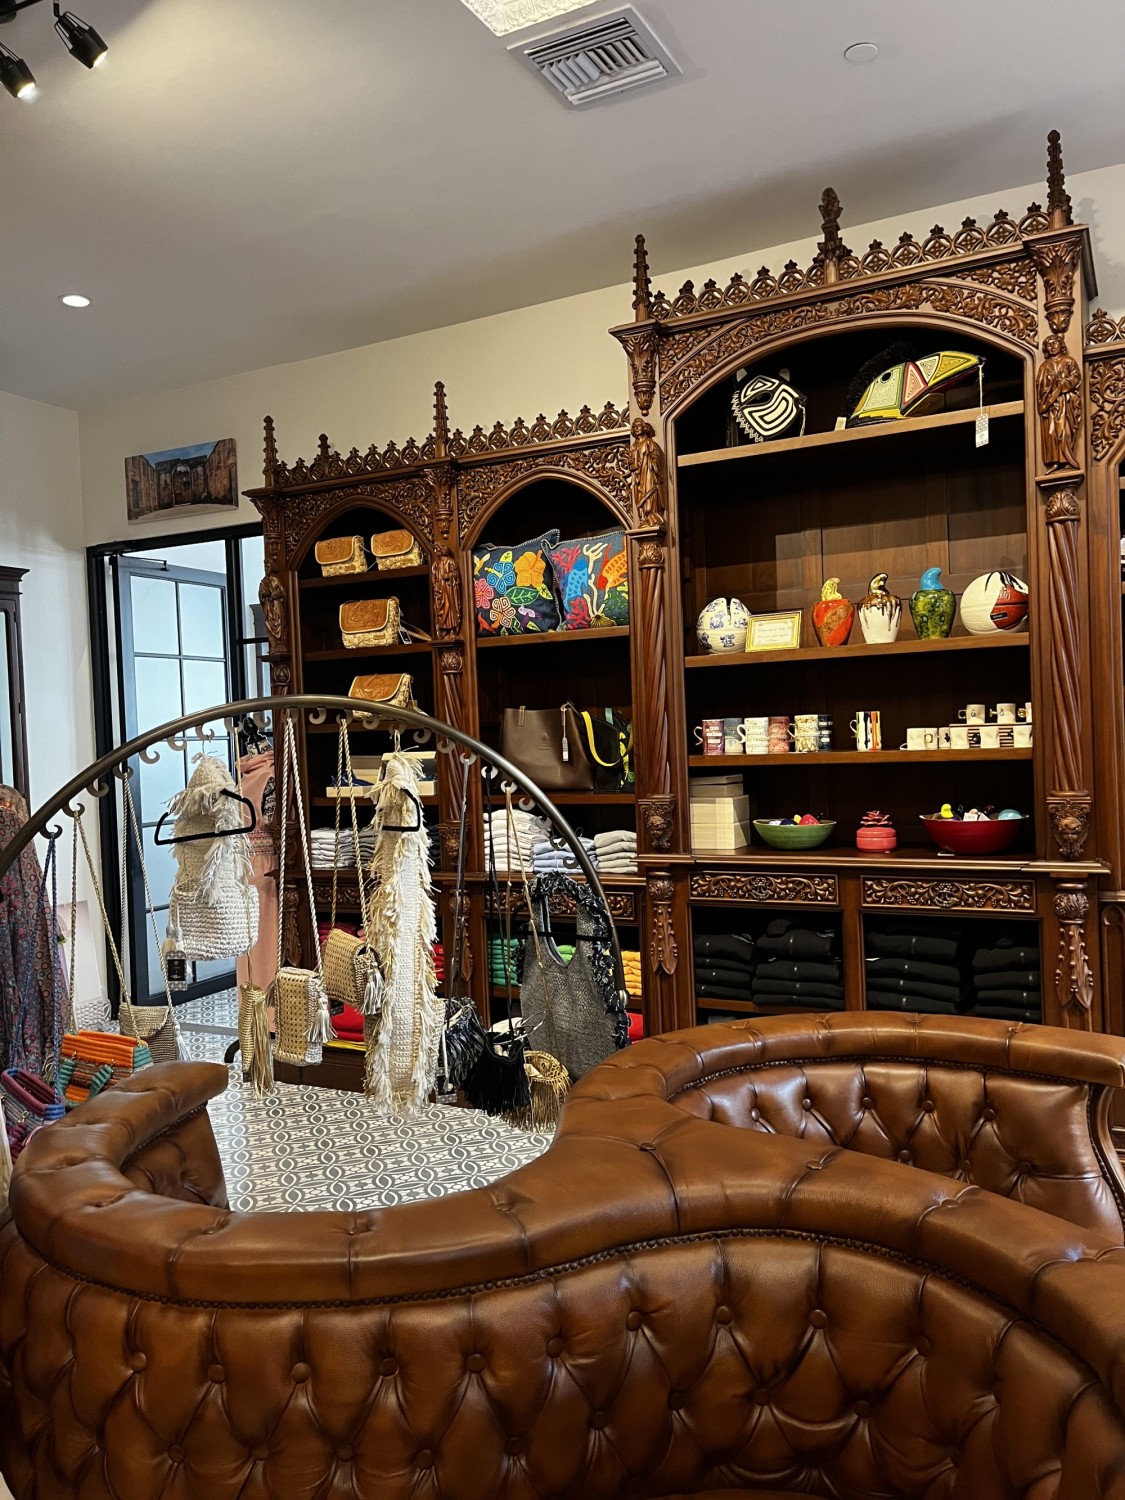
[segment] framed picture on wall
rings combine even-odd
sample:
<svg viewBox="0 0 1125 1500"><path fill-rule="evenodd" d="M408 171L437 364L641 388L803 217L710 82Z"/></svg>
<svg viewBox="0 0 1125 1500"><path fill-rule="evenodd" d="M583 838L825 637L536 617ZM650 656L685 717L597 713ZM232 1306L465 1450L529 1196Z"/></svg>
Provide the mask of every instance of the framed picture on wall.
<svg viewBox="0 0 1125 1500"><path fill-rule="evenodd" d="M125 462L127 514L129 523L140 523L184 513L238 509L238 497L235 439L221 440L127 458Z"/></svg>

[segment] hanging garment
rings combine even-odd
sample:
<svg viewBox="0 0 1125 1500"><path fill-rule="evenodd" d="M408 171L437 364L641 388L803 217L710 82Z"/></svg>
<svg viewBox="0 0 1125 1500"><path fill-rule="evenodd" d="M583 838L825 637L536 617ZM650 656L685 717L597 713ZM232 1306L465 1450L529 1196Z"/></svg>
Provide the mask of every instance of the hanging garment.
<svg viewBox="0 0 1125 1500"><path fill-rule="evenodd" d="M39 900L44 877L34 845L28 846L0 881L0 1070L20 1066L41 1075L50 1062L56 1037L60 1039L71 1023L70 999L58 946L52 940L48 904ZM0 785L0 848L26 824L29 812L21 794L9 786Z"/></svg>
<svg viewBox="0 0 1125 1500"><path fill-rule="evenodd" d="M258 892L248 882L252 874L248 836L233 831L243 827L245 808L233 795L236 787L224 762L202 754L195 758L196 768L185 790L170 801L168 810L176 816L174 853L178 869L170 897L169 938L178 943L189 961L234 958L256 945L258 933Z"/></svg>
<svg viewBox="0 0 1125 1500"><path fill-rule="evenodd" d="M272 982L276 969L278 906L276 875L276 855L272 831L276 803L274 755L271 751L243 756L240 762L242 793L253 806L257 820L256 827L248 834L251 868L250 882L258 897L258 935L250 956L255 984L266 990ZM248 963L245 953L237 958L237 981L240 986L248 981Z"/></svg>
<svg viewBox="0 0 1125 1500"><path fill-rule="evenodd" d="M370 907L370 938L384 978L385 990L380 1014L366 1018L365 1029L366 1050L365 1089L380 1110L387 1113L411 1113L423 1108L435 1087L439 1046L446 1008L437 994L433 950L436 933L436 918L431 892L428 837L416 791L419 774L406 756L396 752L386 757L376 810L376 845L370 873L377 886Z"/></svg>

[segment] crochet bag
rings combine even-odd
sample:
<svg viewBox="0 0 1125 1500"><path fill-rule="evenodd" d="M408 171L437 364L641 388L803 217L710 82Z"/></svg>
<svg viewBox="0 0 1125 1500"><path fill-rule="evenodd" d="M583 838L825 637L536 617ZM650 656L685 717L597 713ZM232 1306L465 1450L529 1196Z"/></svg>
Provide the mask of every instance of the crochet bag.
<svg viewBox="0 0 1125 1500"><path fill-rule="evenodd" d="M400 603L396 596L391 598L350 601L339 606L339 621L344 648L351 649L399 644L402 623Z"/></svg>
<svg viewBox="0 0 1125 1500"><path fill-rule="evenodd" d="M362 537L351 536L325 539L316 543L314 551L316 560L324 577L364 573L368 570L367 556Z"/></svg>
<svg viewBox="0 0 1125 1500"><path fill-rule="evenodd" d="M395 707L415 707L413 688L413 677L407 673L362 674L354 678L349 689L348 697L371 700Z"/></svg>
<svg viewBox="0 0 1125 1500"><path fill-rule="evenodd" d="M422 561L421 547L409 530L401 529L372 535L370 547L376 569L380 571L389 571L420 565Z"/></svg>
<svg viewBox="0 0 1125 1500"><path fill-rule="evenodd" d="M243 804L233 795L236 787L224 762L201 753L187 788L170 801L169 810L176 816L174 853L178 868L170 899L169 937L190 961L234 958L250 949L258 938L258 892L250 882L252 871L249 841L243 829Z"/></svg>
<svg viewBox="0 0 1125 1500"><path fill-rule="evenodd" d="M62 1042L58 1086L67 1108L71 1108L102 1091L125 1080L141 1068L150 1065L153 1059L147 1044L124 1035L91 1031L67 1033Z"/></svg>
<svg viewBox="0 0 1125 1500"><path fill-rule="evenodd" d="M31 1137L44 1126L64 1116L67 1108L57 1099L54 1089L39 1076L23 1069L15 1068L0 1074L0 1098L11 1159L16 1160Z"/></svg>

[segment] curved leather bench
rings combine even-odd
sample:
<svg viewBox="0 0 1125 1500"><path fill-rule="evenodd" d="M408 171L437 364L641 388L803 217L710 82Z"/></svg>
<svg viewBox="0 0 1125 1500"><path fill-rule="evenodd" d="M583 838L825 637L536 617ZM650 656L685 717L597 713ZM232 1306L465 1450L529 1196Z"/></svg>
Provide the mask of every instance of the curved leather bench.
<svg viewBox="0 0 1125 1500"><path fill-rule="evenodd" d="M227 1084L226 1069L200 1063L153 1067L40 1134L20 1158L0 1248L0 1462L18 1500L571 1500L635 1496L818 1495L850 1500L964 1496L976 1500L1125 1500L1125 1251L1110 1237L977 1188L823 1143L733 1129L690 1111L714 1094L717 1053L754 1044L752 1032L708 1030L644 1044L575 1091L549 1153L488 1189L371 1213L230 1214L203 1104Z"/></svg>

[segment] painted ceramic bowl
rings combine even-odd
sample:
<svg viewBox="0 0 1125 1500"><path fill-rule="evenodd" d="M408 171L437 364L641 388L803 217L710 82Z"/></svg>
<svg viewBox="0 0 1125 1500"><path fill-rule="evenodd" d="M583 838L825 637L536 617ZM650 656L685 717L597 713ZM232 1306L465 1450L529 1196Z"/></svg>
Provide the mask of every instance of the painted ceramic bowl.
<svg viewBox="0 0 1125 1500"><path fill-rule="evenodd" d="M992 819L977 821L965 821L924 816L922 820L927 831L939 848L954 854L987 855L1004 851L1014 842L1028 820L1024 818Z"/></svg>
<svg viewBox="0 0 1125 1500"><path fill-rule="evenodd" d="M708 603L699 616L696 623L697 640L704 651L717 654L743 652L745 648L750 615L745 606L736 598L727 599L717 598Z"/></svg>
<svg viewBox="0 0 1125 1500"><path fill-rule="evenodd" d="M761 839L771 847L784 850L805 850L818 847L828 840L836 826L835 821L824 821L814 824L777 825L764 820L754 820L754 826Z"/></svg>

